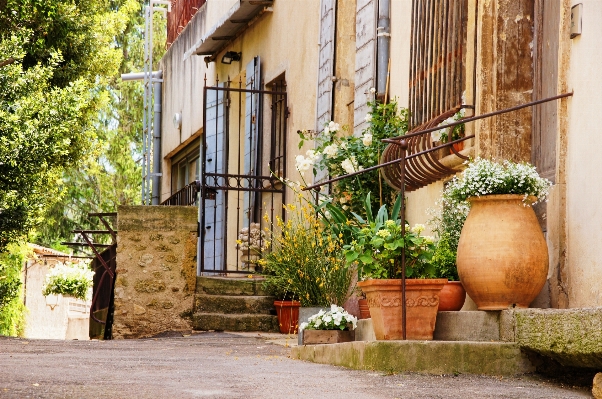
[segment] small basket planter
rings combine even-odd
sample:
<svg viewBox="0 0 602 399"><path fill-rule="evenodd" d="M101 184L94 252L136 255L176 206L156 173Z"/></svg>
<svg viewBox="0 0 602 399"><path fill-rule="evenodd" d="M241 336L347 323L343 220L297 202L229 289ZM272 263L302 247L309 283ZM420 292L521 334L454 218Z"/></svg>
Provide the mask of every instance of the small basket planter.
<svg viewBox="0 0 602 399"><path fill-rule="evenodd" d="M351 342L355 340L355 330L347 330L343 331L339 330L308 330L303 331L303 345L328 344L340 343L347 342Z"/></svg>

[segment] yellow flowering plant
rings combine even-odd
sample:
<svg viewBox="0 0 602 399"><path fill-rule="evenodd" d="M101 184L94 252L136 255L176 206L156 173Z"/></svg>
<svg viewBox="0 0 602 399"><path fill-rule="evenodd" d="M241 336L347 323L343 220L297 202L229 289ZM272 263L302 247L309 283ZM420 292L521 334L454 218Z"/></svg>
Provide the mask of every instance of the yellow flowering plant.
<svg viewBox="0 0 602 399"><path fill-rule="evenodd" d="M301 205L299 197L297 203L286 205L286 220L278 217L274 222L270 221L267 215L263 218L269 223L274 223L273 229L266 229L270 235L272 251L264 254L260 262L265 277L264 288L279 298L300 300L302 306L316 306L325 307L335 304L342 306L352 291L351 287L353 272L347 265L343 253L343 240L325 224L310 204Z"/></svg>
<svg viewBox="0 0 602 399"><path fill-rule="evenodd" d="M344 246L346 260L348 264L357 263L360 277L364 279L372 278L377 279L401 278L401 256L402 250L405 246L406 272L406 278L428 278L434 276L435 270L431 262L432 256L435 248L432 237L420 235L424 229L424 225L416 225L411 228L406 224L404 236L399 214L401 206L401 196L398 197L389 216L386 205L381 206L375 218L370 210L370 194L365 197L367 221L355 214L358 223L352 242Z"/></svg>

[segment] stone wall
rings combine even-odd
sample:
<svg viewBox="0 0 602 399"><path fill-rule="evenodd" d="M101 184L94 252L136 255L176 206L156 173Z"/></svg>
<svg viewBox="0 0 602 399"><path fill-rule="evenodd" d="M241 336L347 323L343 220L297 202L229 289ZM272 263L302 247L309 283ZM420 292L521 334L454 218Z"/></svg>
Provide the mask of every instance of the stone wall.
<svg viewBox="0 0 602 399"><path fill-rule="evenodd" d="M114 339L147 337L168 331L191 331L191 317L196 279L197 215L198 209L194 207L166 206L122 206L118 208L117 271L115 290L115 314L112 334Z"/></svg>

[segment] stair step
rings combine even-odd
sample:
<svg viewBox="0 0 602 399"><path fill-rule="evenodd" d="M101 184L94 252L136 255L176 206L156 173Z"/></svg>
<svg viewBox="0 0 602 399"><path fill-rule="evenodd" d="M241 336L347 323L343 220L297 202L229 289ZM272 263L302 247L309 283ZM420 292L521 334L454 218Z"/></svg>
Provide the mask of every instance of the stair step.
<svg viewBox="0 0 602 399"><path fill-rule="evenodd" d="M204 313L195 313L193 316L193 329L198 330L236 331L243 332L279 332L278 320L276 316L257 314L226 314Z"/></svg>
<svg viewBox="0 0 602 399"><path fill-rule="evenodd" d="M241 277L237 278L219 277L212 277L198 276L197 281L196 290L197 294L224 295L239 295L262 296L268 296L268 294L262 287L264 279L262 278L251 278Z"/></svg>
<svg viewBox="0 0 602 399"><path fill-rule="evenodd" d="M206 313L235 314L273 314L274 308L274 297L268 296L250 296L228 295L215 295L197 294L195 297L195 312Z"/></svg>

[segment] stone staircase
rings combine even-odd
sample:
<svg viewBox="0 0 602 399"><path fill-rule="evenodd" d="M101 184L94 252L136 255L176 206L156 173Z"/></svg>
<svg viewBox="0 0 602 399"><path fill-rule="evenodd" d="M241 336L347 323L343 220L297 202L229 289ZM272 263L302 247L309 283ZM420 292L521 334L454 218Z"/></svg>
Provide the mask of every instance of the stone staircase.
<svg viewBox="0 0 602 399"><path fill-rule="evenodd" d="M237 278L215 277L197 277L193 319L193 329L198 330L235 331L256 332L279 332L278 323L273 304L274 298L263 291L262 286L263 279L242 277Z"/></svg>

